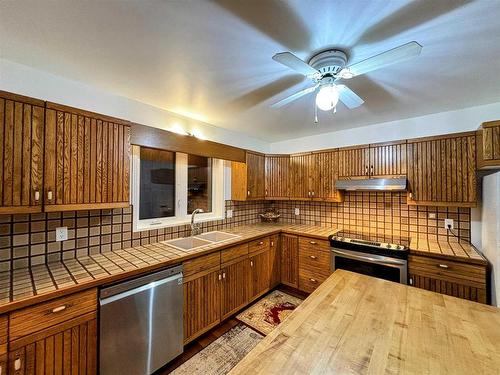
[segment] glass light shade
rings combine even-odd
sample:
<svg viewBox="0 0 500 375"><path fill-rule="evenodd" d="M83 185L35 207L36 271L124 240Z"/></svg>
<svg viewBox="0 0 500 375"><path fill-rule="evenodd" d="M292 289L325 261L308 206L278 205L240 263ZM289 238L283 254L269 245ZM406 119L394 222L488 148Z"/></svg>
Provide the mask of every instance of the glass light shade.
<svg viewBox="0 0 500 375"><path fill-rule="evenodd" d="M337 87L334 85L330 85L328 86L323 86L319 91L316 97L316 104L319 109L326 111L333 109L337 105L339 98L339 93Z"/></svg>

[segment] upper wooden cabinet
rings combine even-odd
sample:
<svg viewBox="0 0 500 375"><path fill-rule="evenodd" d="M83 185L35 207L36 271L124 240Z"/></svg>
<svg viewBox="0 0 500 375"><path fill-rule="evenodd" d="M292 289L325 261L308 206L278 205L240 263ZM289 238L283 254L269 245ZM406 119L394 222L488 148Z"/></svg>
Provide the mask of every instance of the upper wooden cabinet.
<svg viewBox="0 0 500 375"><path fill-rule="evenodd" d="M27 213L41 212L42 208L43 155L44 133L44 102L42 101L8 93L0 92L0 214Z"/></svg>
<svg viewBox="0 0 500 375"><path fill-rule="evenodd" d="M342 148L338 151L339 165L339 178L346 179L388 178L405 177L407 173L407 162L406 141L394 142L375 144L371 144L367 146Z"/></svg>
<svg viewBox="0 0 500 375"><path fill-rule="evenodd" d="M483 123L477 133L477 167L480 169L493 169L500 168L500 121L492 121Z"/></svg>
<svg viewBox="0 0 500 375"><path fill-rule="evenodd" d="M231 163L232 169L231 183L232 191L232 199L240 201L245 200L265 199L265 155L251 152L246 152L246 163L234 162Z"/></svg>
<svg viewBox="0 0 500 375"><path fill-rule="evenodd" d="M408 204L413 204L439 206L453 206L472 207L476 205L477 198L476 189L476 149L475 134L471 132L459 135L432 137L408 141L407 150L409 192L408 197Z"/></svg>
<svg viewBox="0 0 500 375"><path fill-rule="evenodd" d="M45 190L44 199L46 211L55 211L85 209L95 209L125 207L129 205L130 163L130 126L126 122L97 114L47 102L46 115L45 138Z"/></svg>
<svg viewBox="0 0 500 375"><path fill-rule="evenodd" d="M290 164L290 155L266 155L265 160L265 178L266 182L265 189L265 195L266 199L273 199L278 200L289 199L289 186Z"/></svg>
<svg viewBox="0 0 500 375"><path fill-rule="evenodd" d="M290 155L289 189L290 193L290 199L299 200L307 200L311 199L309 186L310 164L311 154L295 154L297 155Z"/></svg>

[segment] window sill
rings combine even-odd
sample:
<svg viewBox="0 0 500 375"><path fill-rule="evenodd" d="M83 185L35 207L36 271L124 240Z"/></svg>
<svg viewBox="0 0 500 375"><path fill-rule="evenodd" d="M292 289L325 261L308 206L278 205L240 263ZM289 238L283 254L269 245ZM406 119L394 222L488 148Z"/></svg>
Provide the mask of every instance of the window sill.
<svg viewBox="0 0 500 375"><path fill-rule="evenodd" d="M160 222L154 224L155 220L152 220L148 220L144 223L139 223L133 228L133 232L140 232L148 230L153 230L192 224L191 223L191 215L178 219L180 218L170 220L166 219L160 220L156 220ZM225 219L224 215L216 214L207 214L202 216L198 214L195 218L195 223L201 223Z"/></svg>

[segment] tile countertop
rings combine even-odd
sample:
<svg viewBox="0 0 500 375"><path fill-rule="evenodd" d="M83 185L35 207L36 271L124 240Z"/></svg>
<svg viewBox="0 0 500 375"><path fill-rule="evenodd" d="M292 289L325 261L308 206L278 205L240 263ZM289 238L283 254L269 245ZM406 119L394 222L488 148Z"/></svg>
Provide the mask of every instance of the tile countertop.
<svg viewBox="0 0 500 375"><path fill-rule="evenodd" d="M329 235L336 233L339 229L305 225L277 224L255 224L226 229L221 231L237 234L241 237L220 243L208 245L191 250L181 250L168 245L163 242L141 246L56 262L0 273L0 314L12 310L78 291L118 281L130 277L136 276L168 266L178 264L188 259L225 248L260 237L282 232L302 235L318 239L328 239Z"/></svg>
<svg viewBox="0 0 500 375"><path fill-rule="evenodd" d="M233 368L230 374L353 374L495 374L500 366L500 309L485 305L338 269L324 282L281 324L268 335Z"/></svg>
<svg viewBox="0 0 500 375"><path fill-rule="evenodd" d="M410 254L452 259L471 263L486 265L488 263L485 257L471 244L465 241L456 242L438 241L432 241L422 238L412 238L410 245Z"/></svg>

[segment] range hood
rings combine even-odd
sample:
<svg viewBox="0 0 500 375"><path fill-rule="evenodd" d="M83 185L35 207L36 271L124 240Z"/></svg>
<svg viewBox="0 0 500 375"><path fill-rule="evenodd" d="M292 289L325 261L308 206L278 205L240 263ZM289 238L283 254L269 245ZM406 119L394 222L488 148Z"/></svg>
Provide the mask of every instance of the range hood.
<svg viewBox="0 0 500 375"><path fill-rule="evenodd" d="M336 189L340 190L353 191L405 191L407 186L407 178L374 178L370 179L337 180L335 185Z"/></svg>

